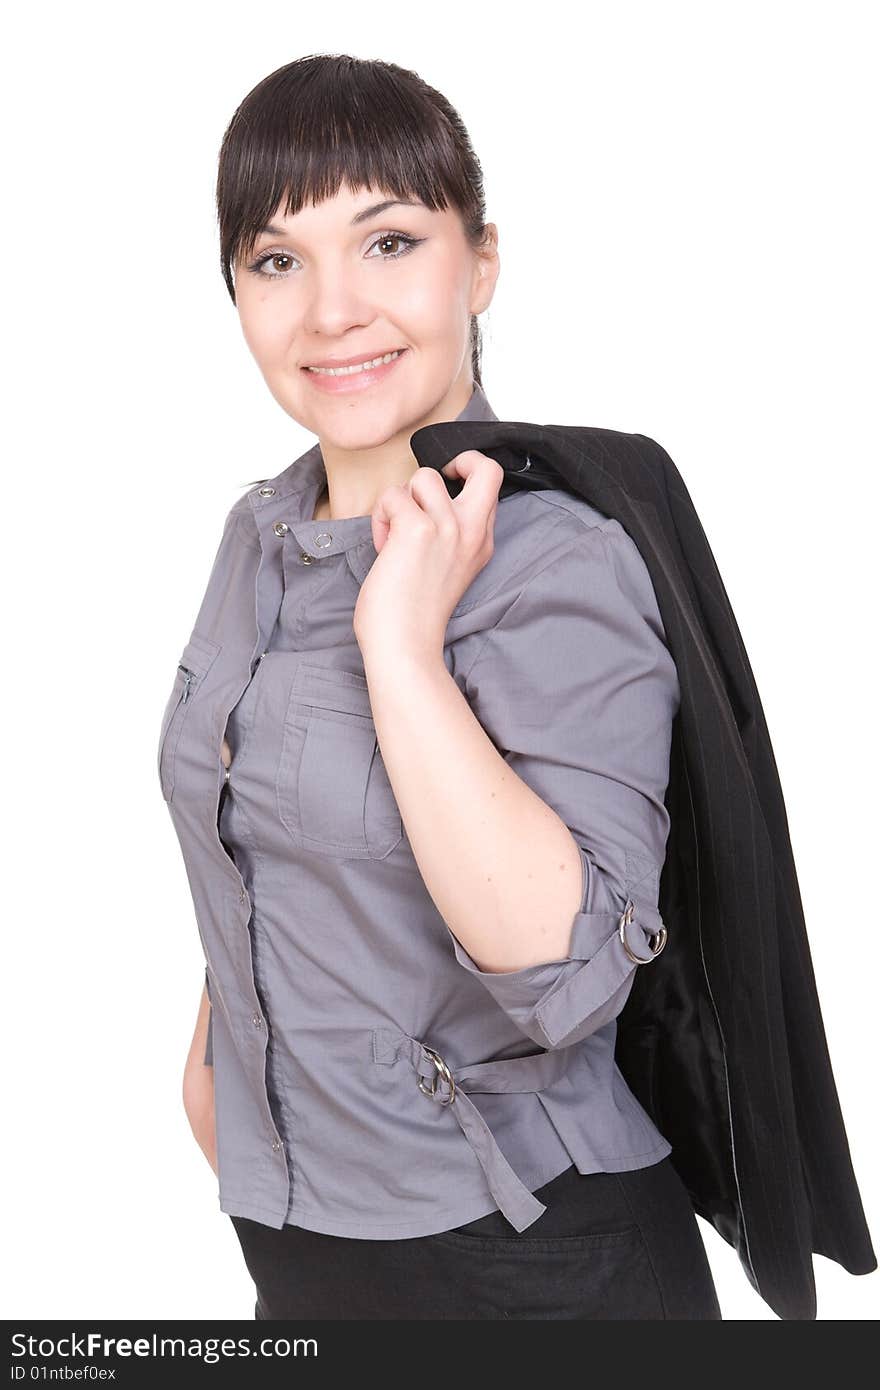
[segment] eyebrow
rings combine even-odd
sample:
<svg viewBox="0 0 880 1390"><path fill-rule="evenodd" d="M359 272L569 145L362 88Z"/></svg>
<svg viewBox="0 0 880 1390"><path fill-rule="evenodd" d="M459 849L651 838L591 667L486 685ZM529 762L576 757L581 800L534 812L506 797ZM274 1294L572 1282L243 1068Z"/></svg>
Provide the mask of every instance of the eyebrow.
<svg viewBox="0 0 880 1390"><path fill-rule="evenodd" d="M363 209L352 218L350 225L355 226L377 215L391 207L398 206L410 206L414 207L423 206L420 202L409 200L399 200L393 199L380 202ZM266 234L278 237L282 237L287 234L284 228L276 226L270 223L260 229L258 235Z"/></svg>

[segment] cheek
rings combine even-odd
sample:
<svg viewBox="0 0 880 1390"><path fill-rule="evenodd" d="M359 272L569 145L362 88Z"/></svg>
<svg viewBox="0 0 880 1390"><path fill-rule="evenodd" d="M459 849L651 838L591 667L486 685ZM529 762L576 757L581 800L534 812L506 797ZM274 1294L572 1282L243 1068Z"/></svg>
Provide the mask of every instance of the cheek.
<svg viewBox="0 0 880 1390"><path fill-rule="evenodd" d="M440 274L414 276L409 284L401 289L392 312L395 322L414 344L419 345L460 332L465 306L457 279Z"/></svg>
<svg viewBox="0 0 880 1390"><path fill-rule="evenodd" d="M296 328L294 316L284 310L283 296L266 291L255 291L240 297L238 305L240 323L246 343L257 362L267 368L283 364Z"/></svg>

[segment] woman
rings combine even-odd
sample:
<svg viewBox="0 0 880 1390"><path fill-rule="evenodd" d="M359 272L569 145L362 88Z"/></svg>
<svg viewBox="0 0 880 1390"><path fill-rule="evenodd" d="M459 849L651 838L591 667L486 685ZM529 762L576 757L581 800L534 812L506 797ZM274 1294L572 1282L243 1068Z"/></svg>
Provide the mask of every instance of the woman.
<svg viewBox="0 0 880 1390"><path fill-rule="evenodd" d="M486 223L480 167L459 117L439 93L396 65L321 55L289 64L262 81L239 107L223 139L217 188L224 274L249 347L276 401L319 442L234 504L161 726L159 776L186 858L207 962L206 983L185 1075L185 1106L196 1137L219 1177L221 1209L230 1216L257 1289L257 1318L721 1318L693 1206L672 1162L672 1147L628 1088L614 1060L616 1024L638 969L665 939L656 901L669 822L664 800L679 686L648 572L627 531L580 498L552 489L499 498L500 465L470 450L442 471L465 484L453 498L437 470L418 468L408 439L433 421L496 418L481 384L478 317L490 304L499 270L496 226Z"/></svg>

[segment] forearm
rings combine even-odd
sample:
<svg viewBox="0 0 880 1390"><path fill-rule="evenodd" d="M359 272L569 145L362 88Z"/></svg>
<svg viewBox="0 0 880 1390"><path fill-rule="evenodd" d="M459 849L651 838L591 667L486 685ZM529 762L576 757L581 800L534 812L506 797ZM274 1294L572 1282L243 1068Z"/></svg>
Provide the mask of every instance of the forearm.
<svg viewBox="0 0 880 1390"><path fill-rule="evenodd" d="M214 1105L214 1074L213 1067L204 1063L210 1005L205 987L203 987L194 1033L185 1065L183 1081L183 1097L184 1107L193 1133L213 1169L217 1171Z"/></svg>
<svg viewBox="0 0 880 1390"><path fill-rule="evenodd" d="M567 955L572 925L582 900L582 863L579 849L565 823L509 766L488 737L439 656L434 664L386 651L363 654L378 742L413 852L426 887L443 919L481 969L508 972Z"/></svg>
<svg viewBox="0 0 880 1390"><path fill-rule="evenodd" d="M194 1074L200 1075L195 1064L205 1067L204 1058L207 1044L208 1028L210 1012L210 1002L207 990L207 985L203 983L195 1027L187 1059L187 1069L193 1068ZM210 1079L213 1079L213 1070L209 1065L207 1069Z"/></svg>

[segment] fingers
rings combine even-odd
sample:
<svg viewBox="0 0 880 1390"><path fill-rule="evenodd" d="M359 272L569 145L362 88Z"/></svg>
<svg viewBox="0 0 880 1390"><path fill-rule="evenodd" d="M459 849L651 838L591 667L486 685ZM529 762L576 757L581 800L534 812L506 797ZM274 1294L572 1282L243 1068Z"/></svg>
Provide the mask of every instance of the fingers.
<svg viewBox="0 0 880 1390"><path fill-rule="evenodd" d="M390 524L391 520L402 511L411 507L410 484L391 484L382 490L372 510L373 519L383 524Z"/></svg>
<svg viewBox="0 0 880 1390"><path fill-rule="evenodd" d="M488 515L497 504L500 487L504 477L504 470L498 462L477 450L467 450L458 455L443 466L442 471L446 477L458 476L464 478L464 486L453 504L462 511L474 506L484 515Z"/></svg>
<svg viewBox="0 0 880 1390"><path fill-rule="evenodd" d="M371 512L371 528L373 543L377 553L381 553L390 533L392 519L400 516L403 511L414 506L408 485L394 485L386 487L378 498Z"/></svg>
<svg viewBox="0 0 880 1390"><path fill-rule="evenodd" d="M438 528L455 525L455 514L452 508L452 502L447 489L435 468L421 467L409 478L409 487L411 494L423 512L427 514Z"/></svg>
<svg viewBox="0 0 880 1390"><path fill-rule="evenodd" d="M452 505L461 526L473 526L474 532L484 535L487 540L494 537L494 528L500 490L504 477L504 471L499 463L477 450L468 450L458 455L443 466L442 471L447 477L458 476L464 478L464 485Z"/></svg>
<svg viewBox="0 0 880 1390"><path fill-rule="evenodd" d="M464 485L456 499L451 498L435 468L419 467L405 485L400 484L390 485L380 495L372 512L374 542L380 549L378 537L384 542L396 517L403 518L407 513L427 515L439 529L448 528L454 521L460 525L479 522L491 528L494 522L504 470L496 461L476 450L468 450L458 455L441 469L446 477L459 476L464 479Z"/></svg>

